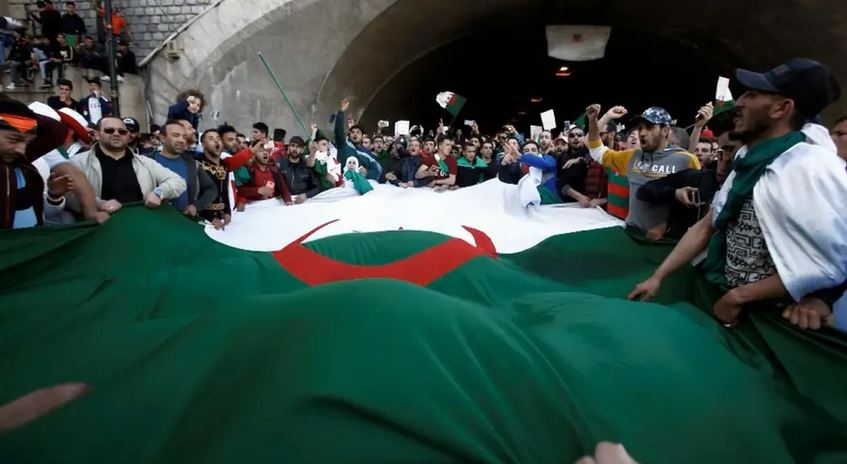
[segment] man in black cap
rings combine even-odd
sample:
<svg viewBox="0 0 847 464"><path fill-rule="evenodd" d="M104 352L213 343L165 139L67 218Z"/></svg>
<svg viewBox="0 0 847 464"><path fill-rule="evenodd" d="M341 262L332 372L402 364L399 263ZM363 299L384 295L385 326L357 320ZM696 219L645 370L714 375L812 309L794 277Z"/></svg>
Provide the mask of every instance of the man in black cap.
<svg viewBox="0 0 847 464"><path fill-rule="evenodd" d="M140 125L137 119L131 117L127 117L122 119L126 127L129 132L129 142L128 147L138 155L139 151Z"/></svg>
<svg viewBox="0 0 847 464"><path fill-rule="evenodd" d="M847 172L824 128L808 123L840 96L840 88L828 68L813 60L796 58L764 74L738 69L735 78L746 90L738 100L733 134L748 144L739 150L731 173L714 199L711 213L692 227L652 277L638 285L628 297L646 300L656 295L664 278L674 270L690 262L704 250L709 252L703 268L709 280L726 292L714 307L715 316L728 328L736 325L742 310L750 304L772 309L790 300L797 301L821 289L837 287L847 279L847 217L842 213L847 191Z"/></svg>

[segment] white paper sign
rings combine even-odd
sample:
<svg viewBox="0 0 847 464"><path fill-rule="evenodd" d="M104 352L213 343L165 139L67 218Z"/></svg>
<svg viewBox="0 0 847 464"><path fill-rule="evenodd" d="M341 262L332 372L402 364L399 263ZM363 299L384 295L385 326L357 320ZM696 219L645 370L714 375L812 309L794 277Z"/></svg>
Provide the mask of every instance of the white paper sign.
<svg viewBox="0 0 847 464"><path fill-rule="evenodd" d="M541 118L542 122L543 130L551 130L556 128L556 122L554 110L553 109L541 113Z"/></svg>
<svg viewBox="0 0 847 464"><path fill-rule="evenodd" d="M716 101L723 102L727 102L734 100L732 94L730 90L730 79L723 77L719 77L717 85L716 94Z"/></svg>
<svg viewBox="0 0 847 464"><path fill-rule="evenodd" d="M537 142L543 130L543 126L537 126L531 125L530 128L531 139Z"/></svg>
<svg viewBox="0 0 847 464"><path fill-rule="evenodd" d="M395 136L406 135L410 135L410 121L406 120L402 120L395 123Z"/></svg>

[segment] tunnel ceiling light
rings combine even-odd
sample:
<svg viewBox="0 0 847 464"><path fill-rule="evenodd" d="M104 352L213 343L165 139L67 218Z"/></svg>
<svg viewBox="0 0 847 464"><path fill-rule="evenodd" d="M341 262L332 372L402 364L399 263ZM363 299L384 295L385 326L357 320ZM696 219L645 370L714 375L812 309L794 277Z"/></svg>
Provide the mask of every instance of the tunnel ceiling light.
<svg viewBox="0 0 847 464"><path fill-rule="evenodd" d="M530 100L531 103L540 103L543 101L543 97L537 96L535 97L531 97Z"/></svg>
<svg viewBox="0 0 847 464"><path fill-rule="evenodd" d="M569 71L569 67L567 66L562 66L559 68L559 72L567 72Z"/></svg>

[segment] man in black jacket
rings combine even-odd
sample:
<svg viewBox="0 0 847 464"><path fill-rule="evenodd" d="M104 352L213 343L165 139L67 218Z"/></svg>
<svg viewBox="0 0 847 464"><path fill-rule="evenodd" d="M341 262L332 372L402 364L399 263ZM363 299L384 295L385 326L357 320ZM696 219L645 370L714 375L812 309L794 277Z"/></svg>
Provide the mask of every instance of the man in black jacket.
<svg viewBox="0 0 847 464"><path fill-rule="evenodd" d="M404 188L415 188L415 175L420 165L420 157L413 158L410 152L405 148L405 139L401 137L393 143L390 149L390 154L389 159L385 162L382 181L384 183L389 183L396 186Z"/></svg>
<svg viewBox="0 0 847 464"><path fill-rule="evenodd" d="M85 35L86 31L86 26L84 20L75 12L76 6L74 1L67 1L65 4L65 13L61 18L61 31L65 36L67 43L70 47L75 48L79 43L81 37Z"/></svg>
<svg viewBox="0 0 847 464"><path fill-rule="evenodd" d="M55 9L51 0L36 1L39 11L37 15L33 14L31 15L34 20L41 24L42 28L42 36L46 37L52 44L56 44L56 36L62 32L63 24L61 13Z"/></svg>
<svg viewBox="0 0 847 464"><path fill-rule="evenodd" d="M726 131L719 135L718 140L720 147L718 151L718 161L715 169L693 170L684 170L650 182L646 184L638 191L637 196L639 200L651 203L671 205L668 221L668 230L665 236L669 238L680 239L686 231L708 213L713 197L720 189L730 170L736 152L741 146L740 141L732 140L730 131Z"/></svg>
<svg viewBox="0 0 847 464"><path fill-rule="evenodd" d="M309 166L303 157L305 142L299 137L295 136L289 141L288 152L288 156L280 159L279 164L280 170L285 181L293 197L294 202L298 204L303 203L306 199L311 198L319 194L322 190L322 186L317 174L313 166Z"/></svg>

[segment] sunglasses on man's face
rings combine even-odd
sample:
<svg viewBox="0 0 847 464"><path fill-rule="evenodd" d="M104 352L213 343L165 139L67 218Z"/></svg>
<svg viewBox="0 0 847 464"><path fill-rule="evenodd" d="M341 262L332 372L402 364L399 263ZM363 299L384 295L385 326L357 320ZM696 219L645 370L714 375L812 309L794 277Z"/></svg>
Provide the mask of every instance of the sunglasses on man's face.
<svg viewBox="0 0 847 464"><path fill-rule="evenodd" d="M583 134L579 133L571 133L573 134L569 134L569 138L576 138L583 137Z"/></svg>
<svg viewBox="0 0 847 464"><path fill-rule="evenodd" d="M127 129L115 128L105 128L104 127L103 132L109 135L113 135L116 131L119 135L125 136L129 134L129 132Z"/></svg>

